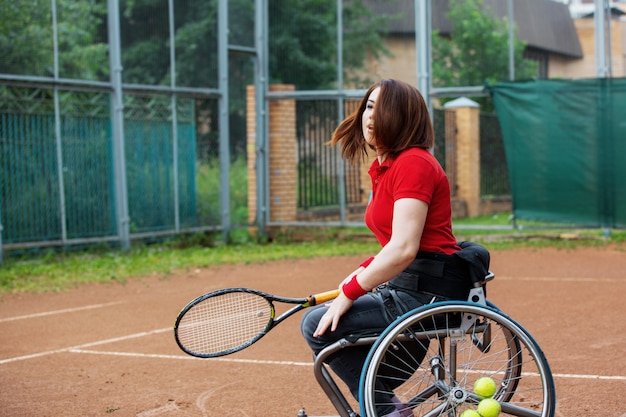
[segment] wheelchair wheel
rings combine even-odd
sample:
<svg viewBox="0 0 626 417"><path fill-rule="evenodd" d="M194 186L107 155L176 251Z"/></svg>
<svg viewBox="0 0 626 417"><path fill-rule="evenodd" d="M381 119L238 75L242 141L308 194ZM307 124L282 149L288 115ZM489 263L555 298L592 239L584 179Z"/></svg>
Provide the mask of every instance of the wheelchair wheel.
<svg viewBox="0 0 626 417"><path fill-rule="evenodd" d="M501 405L501 416L553 417L555 412L555 389L549 365L537 343L525 329L494 307L466 302L455 301L435 303L418 308L400 317L383 332L372 347L361 376L359 397L362 417L384 416L396 410L402 416L435 416L458 417L467 409L476 410L481 399L473 391L474 382L481 377L488 376L496 382L497 389L493 396Z"/></svg>

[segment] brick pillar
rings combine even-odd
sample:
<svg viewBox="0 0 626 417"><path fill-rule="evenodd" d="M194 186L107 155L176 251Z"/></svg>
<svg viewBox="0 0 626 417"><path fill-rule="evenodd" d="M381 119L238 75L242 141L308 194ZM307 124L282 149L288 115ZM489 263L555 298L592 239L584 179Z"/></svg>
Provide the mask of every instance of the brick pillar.
<svg viewBox="0 0 626 417"><path fill-rule="evenodd" d="M297 213L297 148L296 125L296 107L295 100L271 100L269 106L269 171L270 193L270 221L295 221ZM270 91L294 91L294 85L270 85Z"/></svg>
<svg viewBox="0 0 626 417"><path fill-rule="evenodd" d="M456 166L448 168L455 173L455 181L456 196L464 201L467 211L467 216L471 217L478 216L480 212L480 116L479 104L467 98L463 97L444 104L444 108L448 111L455 113L456 130L456 158L450 157L451 162L456 159ZM446 148L446 154L450 151Z"/></svg>
<svg viewBox="0 0 626 417"><path fill-rule="evenodd" d="M270 221L282 222L295 221L297 213L297 156L296 115L295 100L270 100L269 105L269 142L267 147L269 154L269 199ZM256 218L256 198L258 190L256 190L256 132L254 99L255 91L253 86L247 86L247 122L248 186L248 220L253 222ZM270 85L270 91L294 91L294 85Z"/></svg>

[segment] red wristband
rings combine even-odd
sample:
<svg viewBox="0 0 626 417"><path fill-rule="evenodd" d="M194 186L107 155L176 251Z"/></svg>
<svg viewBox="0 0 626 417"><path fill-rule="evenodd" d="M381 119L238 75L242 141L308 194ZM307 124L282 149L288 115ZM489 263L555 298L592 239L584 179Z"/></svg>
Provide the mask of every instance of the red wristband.
<svg viewBox="0 0 626 417"><path fill-rule="evenodd" d="M365 268L370 265L370 264L374 259L373 255L372 257L369 258L363 261L360 265L360 266Z"/></svg>
<svg viewBox="0 0 626 417"><path fill-rule="evenodd" d="M357 280L357 275L354 275L349 281L342 286L342 291L346 297L354 301L360 297L368 292L361 287Z"/></svg>

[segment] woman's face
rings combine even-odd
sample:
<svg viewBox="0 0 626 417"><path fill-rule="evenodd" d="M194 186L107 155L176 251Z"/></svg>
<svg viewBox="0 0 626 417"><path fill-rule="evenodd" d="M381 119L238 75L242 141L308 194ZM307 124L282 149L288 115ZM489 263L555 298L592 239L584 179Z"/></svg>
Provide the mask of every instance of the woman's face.
<svg viewBox="0 0 626 417"><path fill-rule="evenodd" d="M366 107L362 115L362 129L365 140L368 144L372 146L376 146L374 136L374 131L373 118L375 106L376 101L380 91L380 87L376 87L370 94L367 100Z"/></svg>

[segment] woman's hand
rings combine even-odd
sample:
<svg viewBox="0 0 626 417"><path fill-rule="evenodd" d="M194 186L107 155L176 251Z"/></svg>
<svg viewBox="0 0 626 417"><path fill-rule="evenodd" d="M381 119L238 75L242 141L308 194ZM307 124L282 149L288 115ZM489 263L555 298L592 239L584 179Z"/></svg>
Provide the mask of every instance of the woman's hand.
<svg viewBox="0 0 626 417"><path fill-rule="evenodd" d="M331 331L335 331L342 315L351 308L353 302L341 292L338 297L334 299L330 304L326 304L327 310L320 320L316 329L313 335L315 337L322 336L329 327Z"/></svg>

